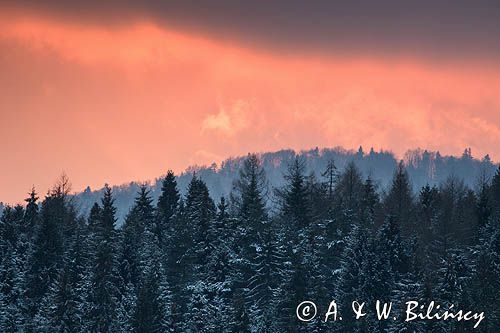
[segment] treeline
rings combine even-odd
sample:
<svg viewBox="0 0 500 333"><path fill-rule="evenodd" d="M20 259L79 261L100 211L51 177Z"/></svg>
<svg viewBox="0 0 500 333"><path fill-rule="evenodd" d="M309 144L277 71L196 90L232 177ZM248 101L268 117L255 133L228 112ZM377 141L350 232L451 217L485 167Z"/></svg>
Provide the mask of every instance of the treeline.
<svg viewBox="0 0 500 333"><path fill-rule="evenodd" d="M500 288L499 234L500 212L500 168L491 180L483 179L477 191L470 190L460 179L451 177L438 186L425 186L416 194L403 164L399 165L387 191L379 190L370 177L364 178L353 162L339 172L332 161L321 174L306 174L303 161L298 157L290 163L282 187L270 189L259 158L249 154L240 170L230 195L214 202L203 179L193 175L186 196L180 196L175 175L169 171L163 180L159 199L153 202L147 186L141 187L123 225L118 229L112 190L107 186L99 203L94 204L88 216L78 216L70 195L67 178L62 177L41 203L34 190L26 200L26 206L5 207L0 224L0 332L354 332L470 332L474 323L450 321L416 321L404 324L403 319L378 321L370 313L360 321L350 315L350 301L360 300L372 307L375 300L394 301L395 311L401 310L406 300L435 301L442 305L485 312L485 319L475 331L498 332L500 325L498 292ZM333 298L341 306L342 321L323 323L321 316L308 323L298 321L295 313L297 304L313 299L322 315Z"/></svg>
<svg viewBox="0 0 500 333"><path fill-rule="evenodd" d="M326 169L330 160L334 160L337 167L342 170L350 163L354 162L363 176L370 175L380 188L386 188L390 184L394 171L398 165L398 159L391 153L387 151L375 151L371 149L365 152L361 146L358 150L348 150L339 147L331 149L327 148L296 151L290 149L258 154L261 166L265 171L267 180L271 187L279 188L285 185L283 174L287 173L288 167L298 156L303 162L306 174L313 172L319 175ZM461 156L454 156L442 155L438 152L417 149L407 151L404 155L403 160L407 171L412 181L413 191L418 192L420 188L428 184L437 186L453 175L463 180L466 186L475 188L477 179L484 176L491 178L499 165L492 162L488 155L481 158L473 157L471 149L465 149ZM227 158L219 164L214 163L209 166L193 166L188 168L176 177L179 193L186 195L189 184L194 173L204 181L209 189L212 197L217 199L223 196L229 196L234 182L239 176L239 170L242 166L246 156ZM121 226L142 184L139 181L112 187L116 210L117 225ZM99 201L103 194L104 188L93 190L89 187L82 192L76 195L75 204L79 211L87 215L95 201ZM161 188L164 175L147 184L151 196L155 202L161 194ZM269 200L268 204L272 205L275 201Z"/></svg>

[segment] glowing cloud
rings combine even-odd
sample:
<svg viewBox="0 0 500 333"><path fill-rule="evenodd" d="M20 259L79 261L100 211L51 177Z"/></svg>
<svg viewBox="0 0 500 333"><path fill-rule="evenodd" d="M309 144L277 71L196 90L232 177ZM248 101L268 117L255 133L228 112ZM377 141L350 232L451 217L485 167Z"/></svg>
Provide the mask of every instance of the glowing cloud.
<svg viewBox="0 0 500 333"><path fill-rule="evenodd" d="M41 190L46 189L63 169L69 174L76 190L105 183L120 183L135 179L154 178L172 167L178 172L193 163L208 163L213 159L255 151L342 145L349 148L363 146L390 149L401 156L406 149L418 146L458 154L468 145L476 156L488 153L496 160L500 160L500 64L465 60L450 63L407 57L387 57L364 54L346 56L294 54L284 54L175 30L147 21L112 26L66 22L41 16L3 15L0 26L0 141L4 143L0 177L0 200L19 201L34 182Z"/></svg>
<svg viewBox="0 0 500 333"><path fill-rule="evenodd" d="M210 114L203 120L202 127L202 131L211 130L217 130L229 135L233 136L234 135L247 126L247 122L246 113L248 111L249 105L248 103L242 100L236 100L230 107L229 112L222 106L217 114Z"/></svg>

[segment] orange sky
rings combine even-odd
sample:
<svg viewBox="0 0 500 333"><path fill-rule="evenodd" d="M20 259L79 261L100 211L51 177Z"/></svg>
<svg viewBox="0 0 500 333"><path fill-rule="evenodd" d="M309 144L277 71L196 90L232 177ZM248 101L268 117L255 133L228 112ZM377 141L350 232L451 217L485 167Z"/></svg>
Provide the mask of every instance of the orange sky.
<svg viewBox="0 0 500 333"><path fill-rule="evenodd" d="M495 162L500 161L500 64L473 58L449 61L417 57L361 54L340 56L309 52L294 53L249 46L244 43L217 39L144 20L124 25L105 26L98 23L72 23L52 17L4 12L0 20L0 141L3 147L0 162L0 201L16 203L22 200L33 184L43 194L63 170L70 176L76 192L88 185L95 189L105 183L118 184L132 180L146 180L164 174L169 167L179 172L189 165L219 162L228 156L286 148L302 148L342 146L353 149L359 146L389 149L400 155L407 149L419 147L440 151L446 154L459 154L469 145L477 158L488 152Z"/></svg>

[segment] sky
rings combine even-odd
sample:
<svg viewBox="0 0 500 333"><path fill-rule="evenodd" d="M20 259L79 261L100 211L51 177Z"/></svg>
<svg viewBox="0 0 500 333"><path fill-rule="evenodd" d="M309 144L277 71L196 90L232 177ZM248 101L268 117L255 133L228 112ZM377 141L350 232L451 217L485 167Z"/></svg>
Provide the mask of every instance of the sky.
<svg viewBox="0 0 500 333"><path fill-rule="evenodd" d="M350 1L343 4L331 1L212 1L205 3L193 1L18 1L0 2L0 140L2 147L0 162L0 202L20 203L34 185L43 196L63 171L70 177L74 191L137 180L154 179L170 169L180 172L190 165L218 163L227 157L286 148L301 149L341 146L356 149L360 147L390 150L400 157L408 149L419 147L459 156L467 146L478 159L489 153L495 163L500 161L500 6L497 1Z"/></svg>

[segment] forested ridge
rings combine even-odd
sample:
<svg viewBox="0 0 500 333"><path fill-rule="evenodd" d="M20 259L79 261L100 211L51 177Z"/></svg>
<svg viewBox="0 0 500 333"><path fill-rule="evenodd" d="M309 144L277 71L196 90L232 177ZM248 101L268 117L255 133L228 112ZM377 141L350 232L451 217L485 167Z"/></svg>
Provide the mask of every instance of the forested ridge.
<svg viewBox="0 0 500 333"><path fill-rule="evenodd" d="M162 181L158 200L153 200L148 186L141 186L123 224L118 228L113 192L107 184L102 196L85 216L80 215L69 192L69 180L63 176L42 199L33 189L23 206L5 206L0 221L0 332L402 332L472 332L473 322L380 320L371 315L355 321L349 308L352 300L361 300L372 306L375 300L391 301L398 312L407 300L434 301L442 305L485 312L485 319L474 332L496 332L500 330L499 296L500 282L500 167L493 176L478 178L478 187L472 189L459 178L451 176L435 185L426 185L415 191L404 164L399 163L387 189L381 189L373 178L364 176L353 161L338 169L332 159L321 172L307 173L304 161L299 155L290 161L281 186L271 187L257 155L247 155L227 197L212 198L202 177L194 172L184 196L179 193L176 175L169 171ZM340 304L343 320L324 323L321 316L310 322L300 322L295 315L296 305L305 300L314 300L322 314L332 299Z"/></svg>
<svg viewBox="0 0 500 333"><path fill-rule="evenodd" d="M257 155L266 174L266 179L271 187L279 188L285 185L283 174L287 173L288 168L295 158L299 157L303 162L306 174L314 173L319 176L327 167L330 160L334 160L337 167L342 171L349 163L354 162L364 178L370 175L375 185L381 190L385 190L390 184L394 171L398 167L399 159L392 153L384 150L376 151L372 148L367 151L360 147L356 150L337 148L317 148L299 151L287 149L271 152L264 152ZM494 174L498 165L493 162L488 155L474 157L470 148L466 148L460 156L443 155L438 151L432 151L420 149L407 150L402 157L406 170L411 179L413 191L418 192L425 184L438 185L447 180L451 175L462 179L465 185L475 189L477 185L477 179L481 177L491 178ZM177 175L177 183L179 191L182 195L186 194L194 172L205 182L213 198L227 197L232 190L234 181L239 177L239 171L243 164L246 156L228 158L219 163L213 163L207 166L190 166L183 172ZM133 204L137 193L144 182L133 181L128 183L112 187L116 207L117 225L121 226L130 208ZM88 214L94 202L99 201L103 194L105 189L92 189L88 186L83 192L76 194L74 203L78 211L84 214ZM164 174L148 183L148 188L155 203L161 194L161 190ZM274 207L274 200L265 200L268 207Z"/></svg>

